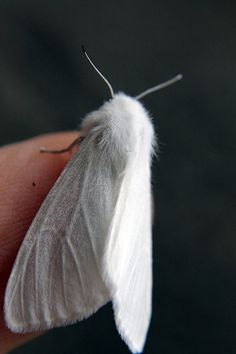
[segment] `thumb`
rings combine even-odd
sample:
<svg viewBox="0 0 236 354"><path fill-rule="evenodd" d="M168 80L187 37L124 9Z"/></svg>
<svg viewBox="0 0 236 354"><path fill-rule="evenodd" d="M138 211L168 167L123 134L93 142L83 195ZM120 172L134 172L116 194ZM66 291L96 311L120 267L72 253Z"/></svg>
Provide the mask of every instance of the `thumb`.
<svg viewBox="0 0 236 354"><path fill-rule="evenodd" d="M79 134L75 132L59 133L41 136L22 142L10 145L0 148L0 249L0 293L1 309L3 306L4 290L16 255L22 241L37 211L51 188L71 156L71 153L55 155L49 154L40 154L39 150L41 146L54 149L60 149L69 145ZM4 348L0 347L0 353L4 353L28 339L32 335L12 334L4 325L3 314L1 314L0 321L0 335Z"/></svg>

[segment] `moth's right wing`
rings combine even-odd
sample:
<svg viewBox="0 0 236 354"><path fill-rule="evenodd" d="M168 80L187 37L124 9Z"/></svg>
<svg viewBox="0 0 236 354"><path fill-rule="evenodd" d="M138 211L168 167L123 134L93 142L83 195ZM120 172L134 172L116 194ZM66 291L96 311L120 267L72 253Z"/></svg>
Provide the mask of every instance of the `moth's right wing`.
<svg viewBox="0 0 236 354"><path fill-rule="evenodd" d="M107 229L116 200L116 193L119 189L119 179L114 169L110 156L104 156L94 141L96 134L94 134L84 140L79 150L72 158L47 196L28 231L19 251L6 289L4 309L7 326L14 332L23 332L46 329L52 327L73 323L89 316L112 298L103 281L100 262L103 256L104 244L106 240Z"/></svg>
<svg viewBox="0 0 236 354"><path fill-rule="evenodd" d="M151 204L151 170L152 140L145 137L140 137L137 150L130 162L125 171L112 221L110 227L110 232L104 259L104 264L105 278L108 286L112 294L112 299L116 324L119 332L133 353L142 353L151 317L152 297L152 224L151 219L152 215Z"/></svg>

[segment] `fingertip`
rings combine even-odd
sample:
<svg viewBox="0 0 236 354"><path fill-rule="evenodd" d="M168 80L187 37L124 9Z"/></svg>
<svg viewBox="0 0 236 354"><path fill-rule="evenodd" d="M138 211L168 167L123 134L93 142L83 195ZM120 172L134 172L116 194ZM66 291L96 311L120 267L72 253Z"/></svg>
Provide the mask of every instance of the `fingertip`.
<svg viewBox="0 0 236 354"><path fill-rule="evenodd" d="M79 136L79 132L69 132L65 133L57 133L40 136L18 143L8 145L0 148L0 234L0 304L3 306L4 291L15 257L25 235L36 213L50 189L71 157L71 153L67 153L59 155L40 154L40 146L44 146L55 149L60 149L67 146ZM43 333L15 334L10 332L5 326L3 315L4 314L0 313L0 332L4 344L0 349L7 351L11 350L23 343Z"/></svg>

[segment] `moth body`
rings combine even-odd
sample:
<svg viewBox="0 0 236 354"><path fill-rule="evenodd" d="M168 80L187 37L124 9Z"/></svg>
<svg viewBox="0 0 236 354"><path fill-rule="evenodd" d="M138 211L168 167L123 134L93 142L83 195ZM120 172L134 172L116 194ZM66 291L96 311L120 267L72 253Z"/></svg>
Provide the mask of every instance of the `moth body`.
<svg viewBox="0 0 236 354"><path fill-rule="evenodd" d="M120 92L95 111L87 115L82 122L81 133L84 139L79 148L63 171L41 206L26 235L18 254L7 285L4 308L6 324L13 332L26 332L51 328L73 323L88 317L109 301L113 303L115 319L118 330L133 353L142 352L151 316L152 271L151 238L151 189L150 176L151 159L155 142L153 126L147 112L139 101Z"/></svg>

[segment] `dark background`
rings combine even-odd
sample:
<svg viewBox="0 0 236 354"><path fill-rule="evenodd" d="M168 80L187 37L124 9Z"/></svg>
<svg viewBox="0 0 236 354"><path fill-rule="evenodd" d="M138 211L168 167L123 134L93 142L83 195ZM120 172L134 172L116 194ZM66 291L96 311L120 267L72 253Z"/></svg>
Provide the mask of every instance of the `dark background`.
<svg viewBox="0 0 236 354"><path fill-rule="evenodd" d="M236 1L185 0L133 1L25 0L19 1L1 1L0 8L0 143L5 144L47 132L74 129L85 114L103 103L110 96L107 88L91 68L82 53L81 46L83 42L96 64L108 78L116 91L121 90L131 95L135 95L146 88L161 82L180 72L184 75L184 80L169 88L145 98L143 102L153 115L160 142L160 161L154 160L153 181L155 199L153 315L144 354L231 354L236 353L236 223L235 217L236 201L236 139L235 81L236 77ZM128 353L115 328L111 306L107 305L91 318L76 325L55 330L15 351L13 353L76 354L93 354Z"/></svg>

